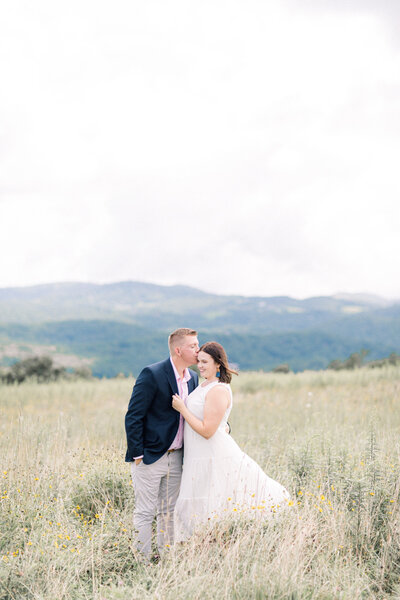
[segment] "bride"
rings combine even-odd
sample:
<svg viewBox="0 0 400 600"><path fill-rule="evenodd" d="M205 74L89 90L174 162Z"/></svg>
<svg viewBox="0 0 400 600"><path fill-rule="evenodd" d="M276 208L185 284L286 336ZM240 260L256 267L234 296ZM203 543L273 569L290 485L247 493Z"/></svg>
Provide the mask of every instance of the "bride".
<svg viewBox="0 0 400 600"><path fill-rule="evenodd" d="M194 390L187 398L187 406L177 394L173 396L172 406L185 418L184 439L184 464L179 496L175 508L175 541L182 541L190 537L197 526L211 519L222 517L230 513L249 511L264 514L275 512L289 500L289 494L283 486L266 475L254 460L243 452L226 430L227 420L232 407L232 392L229 384L233 373L238 374L230 368L224 348L218 342L208 342L200 348L198 356L198 368L205 381Z"/></svg>

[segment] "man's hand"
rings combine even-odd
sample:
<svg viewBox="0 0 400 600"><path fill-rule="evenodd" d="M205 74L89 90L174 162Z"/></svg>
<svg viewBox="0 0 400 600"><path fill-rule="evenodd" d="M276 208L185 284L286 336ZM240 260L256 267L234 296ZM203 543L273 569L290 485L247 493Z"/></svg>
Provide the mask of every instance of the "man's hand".
<svg viewBox="0 0 400 600"><path fill-rule="evenodd" d="M135 464L138 465L142 462L142 458L137 458L139 459L135 459Z"/></svg>

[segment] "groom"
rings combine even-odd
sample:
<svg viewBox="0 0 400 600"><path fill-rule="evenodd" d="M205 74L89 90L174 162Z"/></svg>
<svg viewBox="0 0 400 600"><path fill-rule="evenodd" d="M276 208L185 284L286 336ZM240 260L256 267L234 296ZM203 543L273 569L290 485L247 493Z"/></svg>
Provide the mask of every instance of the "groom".
<svg viewBox="0 0 400 600"><path fill-rule="evenodd" d="M178 393L184 400L198 385L198 375L187 367L196 363L199 347L196 330L181 328L171 333L168 340L170 355L168 359L144 368L139 375L134 386L125 420L128 447L125 460L131 463L132 478L135 496L134 525L137 532L137 548L149 559L151 554L151 542L152 524L155 513L157 516L157 543L160 553L173 542L173 512L179 492L182 470L183 418L172 407L172 395Z"/></svg>

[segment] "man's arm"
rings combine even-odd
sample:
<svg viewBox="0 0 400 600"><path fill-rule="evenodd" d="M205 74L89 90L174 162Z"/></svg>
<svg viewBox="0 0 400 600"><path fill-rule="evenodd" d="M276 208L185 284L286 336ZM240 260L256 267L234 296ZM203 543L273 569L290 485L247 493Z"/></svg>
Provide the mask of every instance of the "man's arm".
<svg viewBox="0 0 400 600"><path fill-rule="evenodd" d="M157 384L151 371L146 367L139 375L133 388L132 394L125 419L125 428L127 437L128 451L127 455L129 459L133 461L134 457L138 457L142 456L144 451L143 444L143 429L145 417L157 390Z"/></svg>

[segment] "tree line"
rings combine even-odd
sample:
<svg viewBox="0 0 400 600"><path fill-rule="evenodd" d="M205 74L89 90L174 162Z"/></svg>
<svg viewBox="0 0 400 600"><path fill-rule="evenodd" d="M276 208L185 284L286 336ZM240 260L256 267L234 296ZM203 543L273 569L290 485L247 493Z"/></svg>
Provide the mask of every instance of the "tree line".
<svg viewBox="0 0 400 600"><path fill-rule="evenodd" d="M8 368L4 368L0 370L0 381L6 384L19 384L29 379L33 379L40 383L46 383L63 379L92 379L92 374L91 369L86 366L81 366L69 371L64 367L55 364L52 358L44 355L45 356L33 356L16 362Z"/></svg>
<svg viewBox="0 0 400 600"><path fill-rule="evenodd" d="M336 359L330 362L326 369L337 370L351 370L363 367L368 368L378 368L390 365L400 365L400 356L394 352L387 357L381 359L365 362L365 357L369 354L369 350L362 349L360 352L352 353L347 359L343 360Z"/></svg>
<svg viewBox="0 0 400 600"><path fill-rule="evenodd" d="M81 366L69 371L64 367L57 365L50 356L34 356L16 362L8 368L0 368L0 382L7 384L20 384L27 380L32 379L40 383L47 383L53 381L63 380L92 379L93 375L91 369L86 366ZM390 365L400 365L400 356L394 352L387 357L381 359L365 362L365 359L369 352L363 349L360 351L352 354L345 360L336 359L331 361L326 368L329 370L351 370L359 368L378 368ZM284 363L273 368L270 372L286 374L292 372L288 364ZM116 377L124 377L123 372Z"/></svg>

